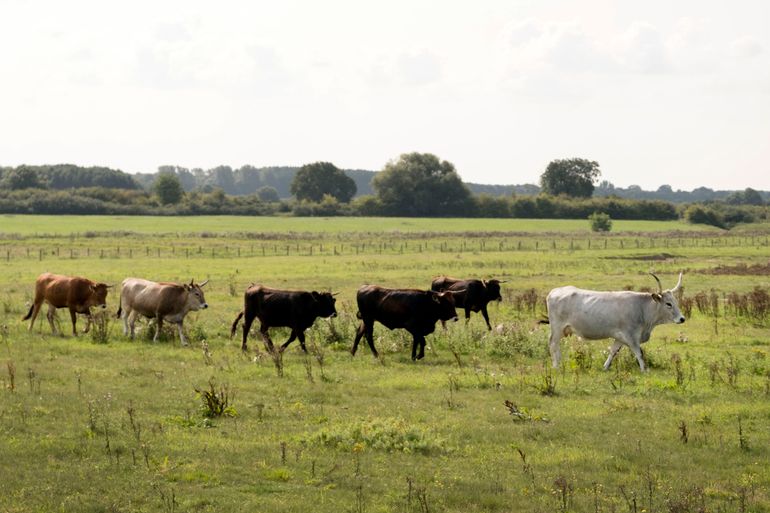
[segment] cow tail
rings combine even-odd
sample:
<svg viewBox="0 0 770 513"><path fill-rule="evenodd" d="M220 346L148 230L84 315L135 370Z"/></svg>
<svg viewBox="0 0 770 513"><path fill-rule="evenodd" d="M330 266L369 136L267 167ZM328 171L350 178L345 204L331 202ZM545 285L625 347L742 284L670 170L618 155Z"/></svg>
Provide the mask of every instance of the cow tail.
<svg viewBox="0 0 770 513"><path fill-rule="evenodd" d="M122 297L119 300L119 307L116 313L116 318L120 319L121 318L122 310ZM122 294L120 295L122 296Z"/></svg>
<svg viewBox="0 0 770 513"><path fill-rule="evenodd" d="M34 302L30 307L28 312L25 317L24 317L21 319L25 321L28 320L32 315L32 314L34 307Z"/></svg>
<svg viewBox="0 0 770 513"><path fill-rule="evenodd" d="M239 322L243 316L245 311L241 311L238 315L233 322L231 327L230 338L232 339L235 335L236 330Z"/></svg>
<svg viewBox="0 0 770 513"><path fill-rule="evenodd" d="M550 323L549 319L545 318L538 320L537 324L539 325L546 324L550 324Z"/></svg>
<svg viewBox="0 0 770 513"><path fill-rule="evenodd" d="M362 315L360 311L357 311L356 315L357 319L362 319Z"/></svg>

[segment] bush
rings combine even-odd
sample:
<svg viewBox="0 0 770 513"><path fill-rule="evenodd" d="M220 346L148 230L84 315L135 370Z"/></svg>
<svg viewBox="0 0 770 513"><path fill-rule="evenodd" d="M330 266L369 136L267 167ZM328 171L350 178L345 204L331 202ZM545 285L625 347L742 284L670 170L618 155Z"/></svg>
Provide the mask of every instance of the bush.
<svg viewBox="0 0 770 513"><path fill-rule="evenodd" d="M612 221L609 215L605 213L596 211L588 217L590 224L591 230L595 232L607 232L611 231L612 225Z"/></svg>

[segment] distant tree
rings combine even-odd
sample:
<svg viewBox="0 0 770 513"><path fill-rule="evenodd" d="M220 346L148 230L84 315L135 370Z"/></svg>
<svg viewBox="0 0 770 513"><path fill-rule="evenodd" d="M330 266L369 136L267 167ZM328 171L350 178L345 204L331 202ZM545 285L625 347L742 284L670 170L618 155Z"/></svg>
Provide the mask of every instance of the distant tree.
<svg viewBox="0 0 770 513"><path fill-rule="evenodd" d="M301 167L297 172L290 186L290 192L300 201L305 200L319 203L328 194L342 203L348 203L355 194L357 189L355 182L342 171L329 162L315 162Z"/></svg>
<svg viewBox="0 0 770 513"><path fill-rule="evenodd" d="M751 188L747 188L743 191L737 191L730 194L725 200L726 203L736 205L763 205L764 201L761 195L755 190Z"/></svg>
<svg viewBox="0 0 770 513"><path fill-rule="evenodd" d="M2 186L12 190L18 190L36 188L45 188L46 186L36 171L30 167L24 166L20 166L4 173Z"/></svg>
<svg viewBox="0 0 770 513"><path fill-rule="evenodd" d="M415 152L401 155L397 161L392 161L385 165L384 169L373 178L372 183L384 212L389 215L418 216L435 216L444 217L470 215L473 210L473 202L470 191L461 180L454 167L450 162L440 160L435 155Z"/></svg>
<svg viewBox="0 0 770 513"><path fill-rule="evenodd" d="M172 205L180 202L184 193L183 188L179 179L174 173L162 173L157 176L152 189L155 191L162 205Z"/></svg>
<svg viewBox="0 0 770 513"><path fill-rule="evenodd" d="M268 202L276 202L280 200L278 192L274 187L268 186L263 186L256 190L256 194L261 201Z"/></svg>
<svg viewBox="0 0 770 513"><path fill-rule="evenodd" d="M235 179L233 171L230 166L223 165L212 169L210 173L212 184L216 187L222 188L225 193L230 194L236 194L237 190L235 184Z"/></svg>
<svg viewBox="0 0 770 513"><path fill-rule="evenodd" d="M575 197L591 197L594 190L594 182L600 174L599 162L578 158L555 160L549 163L545 171L541 176L540 182L542 190L545 194L558 195L563 194Z"/></svg>

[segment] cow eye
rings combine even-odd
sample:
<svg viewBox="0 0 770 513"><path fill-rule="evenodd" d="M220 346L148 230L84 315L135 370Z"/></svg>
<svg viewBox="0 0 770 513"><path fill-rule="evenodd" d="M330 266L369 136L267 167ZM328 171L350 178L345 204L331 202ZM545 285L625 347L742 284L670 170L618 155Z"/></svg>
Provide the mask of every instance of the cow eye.
<svg viewBox="0 0 770 513"><path fill-rule="evenodd" d="M671 304L673 303L667 302L666 305L667 307L672 308L673 305Z"/></svg>

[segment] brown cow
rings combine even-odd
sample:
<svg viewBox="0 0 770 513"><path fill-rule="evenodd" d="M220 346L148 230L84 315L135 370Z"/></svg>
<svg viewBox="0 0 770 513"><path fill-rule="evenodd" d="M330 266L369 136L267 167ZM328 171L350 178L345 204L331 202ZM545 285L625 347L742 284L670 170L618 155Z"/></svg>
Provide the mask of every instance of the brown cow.
<svg viewBox="0 0 770 513"><path fill-rule="evenodd" d="M128 334L130 328L130 337L134 338L136 316L140 315L157 321L156 331L152 341L157 342L164 319L177 325L180 340L182 345L187 345L183 330L183 320L188 312L208 308L202 289L209 280L196 285L192 279L190 284L182 284L163 282L158 283L138 278L126 278L122 283L120 303L116 316L122 317L124 325L124 334Z"/></svg>
<svg viewBox="0 0 770 513"><path fill-rule="evenodd" d="M93 319L89 308L96 306L106 309L106 296L111 285L103 283L97 283L83 277L58 275L49 273L42 273L36 280L34 301L27 314L22 320L27 320L31 318L29 329L31 331L42 304L46 302L49 306L47 317L53 333L57 333L53 319L57 308L68 308L71 315L73 335L77 335L76 326L76 313L85 314L87 318L87 324L84 333L88 332Z"/></svg>

